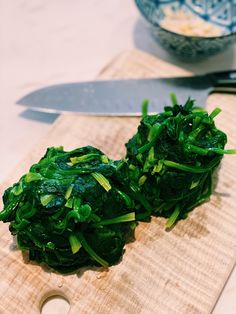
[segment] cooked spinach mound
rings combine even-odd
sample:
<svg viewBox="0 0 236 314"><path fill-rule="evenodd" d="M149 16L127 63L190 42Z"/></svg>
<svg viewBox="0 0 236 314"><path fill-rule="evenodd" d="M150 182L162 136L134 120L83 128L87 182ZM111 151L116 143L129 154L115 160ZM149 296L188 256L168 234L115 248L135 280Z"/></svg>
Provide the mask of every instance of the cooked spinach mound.
<svg viewBox="0 0 236 314"><path fill-rule="evenodd" d="M165 107L161 114L147 115L147 100L143 105L143 117L136 133L126 144L127 154L125 159L116 161L111 160L99 150L90 146L79 148L66 153L62 147L49 147L44 157L30 168L29 172L20 178L19 182L6 190L3 196L4 209L0 214L0 220L10 223L9 229L12 235L16 235L18 247L29 252L29 258L38 262L44 262L52 268L63 273L75 271L81 267L91 265L107 267L116 263L121 259L125 244L132 236L138 220L150 220L152 215L168 217L166 227L170 228L180 219L187 218L188 212L198 205L208 200L212 192L213 175L224 154L235 154L236 150L224 150L227 139L226 134L215 127L214 118L221 110L217 108L209 115L205 110L194 105L194 101L190 99L182 106L177 103L176 97L172 95L173 106Z"/></svg>
<svg viewBox="0 0 236 314"><path fill-rule="evenodd" d="M20 249L29 251L29 258L38 262L44 262L56 270L63 272L73 271L82 266L93 265L106 267L119 261L123 253L123 248L128 237L132 236L132 232L135 226L134 202L121 189L115 177L116 167L113 161L109 160L102 152L95 148L88 146L65 153L62 148L49 148L42 159L31 167L29 172L25 175L15 184L6 190L3 197L4 209L0 214L0 219L6 222L10 222L10 230L12 234L17 236L18 245Z"/></svg>
<svg viewBox="0 0 236 314"><path fill-rule="evenodd" d="M200 204L208 200L212 192L212 182L213 174L220 162L224 154L231 154L236 153L236 150L224 150L227 139L226 134L216 128L214 121L215 116L221 111L217 107L210 115L202 108L194 106L194 101L190 99L182 106L177 103L176 97L172 95L173 106L165 107L163 113L152 115L147 114L147 104L146 100L143 105L143 117L136 133L126 144L127 152L126 167L129 173L125 180L130 180L130 185L146 199L146 214L139 215L140 219L151 215L168 217L166 226L170 227L179 219L186 218L189 211Z"/></svg>

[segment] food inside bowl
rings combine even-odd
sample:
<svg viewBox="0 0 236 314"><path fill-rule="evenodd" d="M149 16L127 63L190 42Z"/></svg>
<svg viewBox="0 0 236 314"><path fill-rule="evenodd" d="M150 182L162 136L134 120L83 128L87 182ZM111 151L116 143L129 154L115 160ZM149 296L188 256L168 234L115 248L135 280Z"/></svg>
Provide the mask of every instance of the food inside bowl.
<svg viewBox="0 0 236 314"><path fill-rule="evenodd" d="M217 26L213 24L206 21L190 12L188 12L182 9L174 10L169 7L163 10L165 15L164 19L160 22L160 26L165 29L176 33L188 36L210 37L214 37L223 35L222 30Z"/></svg>

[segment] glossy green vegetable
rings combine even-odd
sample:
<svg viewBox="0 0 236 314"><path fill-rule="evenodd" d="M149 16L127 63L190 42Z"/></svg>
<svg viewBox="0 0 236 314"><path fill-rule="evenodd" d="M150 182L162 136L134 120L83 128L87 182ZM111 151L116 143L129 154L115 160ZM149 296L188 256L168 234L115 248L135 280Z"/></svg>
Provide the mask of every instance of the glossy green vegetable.
<svg viewBox="0 0 236 314"><path fill-rule="evenodd" d="M212 192L212 178L224 154L235 154L236 150L224 150L227 139L225 134L216 128L214 118L221 111L217 107L210 115L203 109L195 106L193 101L189 99L184 106L177 104L176 96L172 95L173 106L165 107L164 112L154 115L148 115L148 101L143 103L143 117L136 133L126 145L127 151L126 160L113 161L97 149L89 146L66 152L61 148L49 148L44 157L30 168L29 172L11 187L6 190L3 196L4 209L0 214L0 220L10 223L11 234L16 235L19 248L28 251L30 259L39 262L44 262L59 272L72 272L83 266L93 265L106 267L115 264L121 259L125 244L132 235L138 220L150 220L152 215L168 217L166 227L170 228L180 219L185 218L193 208L208 200Z"/></svg>
<svg viewBox="0 0 236 314"><path fill-rule="evenodd" d="M10 222L10 230L12 234L16 235L19 248L23 250L28 250L30 259L39 262L44 262L58 271L67 272L76 270L81 266L94 265L106 267L119 261L123 253L123 247L128 237L132 235L135 224L135 215L133 209L134 204L124 192L119 188L119 184L115 178L116 165L100 151L88 146L65 153L62 148L49 148L42 159L31 167L29 172L20 179L18 183L6 190L3 197L4 209L0 214L0 219L6 222Z"/></svg>
<svg viewBox="0 0 236 314"><path fill-rule="evenodd" d="M126 145L127 149L126 163L123 172L127 173L127 167L129 174L126 178L141 196L145 199L146 205L143 203L142 209L139 214L136 208L138 220L152 215L168 217L166 226L169 228L179 219L187 217L187 213L198 205L208 200L212 192L212 177L224 154L235 154L236 150L224 150L227 139L226 134L216 128L214 121L215 116L221 111L217 107L210 115L202 108L196 107L193 100L188 99L184 106L177 104L176 96L172 95L173 106L165 107L164 112L159 114L151 115L147 115L147 102L145 101L143 107L143 117L136 133L129 141ZM142 211L145 207L145 212Z"/></svg>

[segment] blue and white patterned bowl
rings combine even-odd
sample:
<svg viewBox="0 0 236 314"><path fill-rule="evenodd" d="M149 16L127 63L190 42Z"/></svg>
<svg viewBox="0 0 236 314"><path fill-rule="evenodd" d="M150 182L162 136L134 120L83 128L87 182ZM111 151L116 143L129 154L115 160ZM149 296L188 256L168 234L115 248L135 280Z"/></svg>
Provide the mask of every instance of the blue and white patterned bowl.
<svg viewBox="0 0 236 314"><path fill-rule="evenodd" d="M188 59L193 60L200 59L214 55L226 49L228 46L236 41L236 0L181 0L177 1L173 0L135 0L137 6L141 13L150 24L152 33L155 39L168 51L184 59ZM187 12L189 12L221 28L222 30L222 35L215 37L206 37L188 36L172 32L160 27L160 23L165 16L164 10L169 7L173 10L181 9Z"/></svg>

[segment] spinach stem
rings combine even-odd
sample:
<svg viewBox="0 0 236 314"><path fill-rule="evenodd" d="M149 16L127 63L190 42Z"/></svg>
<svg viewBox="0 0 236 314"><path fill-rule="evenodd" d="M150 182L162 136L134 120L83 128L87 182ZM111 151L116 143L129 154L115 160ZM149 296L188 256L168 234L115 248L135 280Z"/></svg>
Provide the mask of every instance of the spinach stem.
<svg viewBox="0 0 236 314"><path fill-rule="evenodd" d="M77 234L71 233L69 237L69 241L71 246L72 253L74 254L78 252L82 246L81 243L76 235Z"/></svg>
<svg viewBox="0 0 236 314"><path fill-rule="evenodd" d="M126 222L135 221L135 212L130 212L132 213L124 214L124 215L109 219L102 220L96 223L96 226L101 226L114 224Z"/></svg>
<svg viewBox="0 0 236 314"><path fill-rule="evenodd" d="M200 155L206 155L211 152L216 153L220 155L229 154L236 154L236 149L223 149L215 147L205 148L199 147L191 144L187 144L186 146L187 150L192 152L197 153Z"/></svg>
<svg viewBox="0 0 236 314"><path fill-rule="evenodd" d="M214 109L209 116L213 119L221 112L221 109L217 107L217 108Z"/></svg>
<svg viewBox="0 0 236 314"><path fill-rule="evenodd" d="M176 221L179 215L180 211L180 206L181 205L177 204L175 209L174 211L168 219L166 223L166 227L167 229L171 228Z"/></svg>
<svg viewBox="0 0 236 314"><path fill-rule="evenodd" d="M97 254L91 247L87 242L81 232L78 233L78 238L81 244L84 249L91 257L93 259L98 262L101 266L106 267L110 266L108 265L110 264L98 255Z"/></svg>
<svg viewBox="0 0 236 314"><path fill-rule="evenodd" d="M142 118L145 118L148 114L148 107L149 101L146 99L145 99L142 104Z"/></svg>
<svg viewBox="0 0 236 314"><path fill-rule="evenodd" d="M165 160L164 159L163 164L168 167L177 169L188 172L195 173L202 173L210 171L212 168L213 167L217 165L220 161L221 160L217 157L218 158L213 159L211 163L206 167L202 167L196 166L186 165L175 162L169 160Z"/></svg>
<svg viewBox="0 0 236 314"><path fill-rule="evenodd" d="M111 186L108 180L109 179L107 179L101 174L97 172L95 172L91 173L91 174L96 181L108 192L111 188Z"/></svg>

